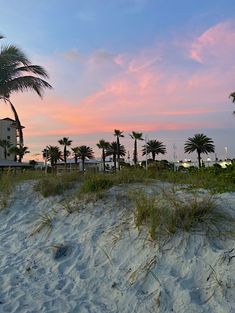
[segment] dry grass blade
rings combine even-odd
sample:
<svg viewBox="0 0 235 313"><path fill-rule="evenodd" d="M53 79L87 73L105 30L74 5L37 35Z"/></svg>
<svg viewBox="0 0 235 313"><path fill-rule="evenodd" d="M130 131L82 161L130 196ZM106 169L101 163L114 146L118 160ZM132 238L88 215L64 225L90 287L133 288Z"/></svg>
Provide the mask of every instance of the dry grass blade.
<svg viewBox="0 0 235 313"><path fill-rule="evenodd" d="M53 213L45 213L44 215L40 214L39 216L40 216L37 223L35 227L29 236L30 237L36 234L36 233L40 233L42 230L46 229L46 234L49 235L52 230L53 224L53 220L55 212L53 210Z"/></svg>

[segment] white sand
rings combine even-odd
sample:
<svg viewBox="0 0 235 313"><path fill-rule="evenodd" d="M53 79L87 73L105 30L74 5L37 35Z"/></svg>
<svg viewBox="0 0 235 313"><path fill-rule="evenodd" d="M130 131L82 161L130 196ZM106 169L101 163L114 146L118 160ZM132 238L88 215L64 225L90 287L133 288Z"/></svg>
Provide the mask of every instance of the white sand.
<svg viewBox="0 0 235 313"><path fill-rule="evenodd" d="M125 194L125 188L115 187L108 191L105 199L79 207L81 211L66 215L61 204L62 197L44 198L32 191L32 181L19 185L9 200L9 207L0 212L0 312L20 312L93 313L141 313L154 312L197 313L204 312L222 313L235 312L235 257L231 258L235 253L234 240L207 239L200 235L179 234L161 247L147 240L144 231L140 235L134 225L132 209ZM45 230L30 237L39 215L54 210L56 211L51 232L47 238ZM235 215L235 192L220 196L221 207ZM56 246L63 244L69 248L61 258L55 260Z"/></svg>

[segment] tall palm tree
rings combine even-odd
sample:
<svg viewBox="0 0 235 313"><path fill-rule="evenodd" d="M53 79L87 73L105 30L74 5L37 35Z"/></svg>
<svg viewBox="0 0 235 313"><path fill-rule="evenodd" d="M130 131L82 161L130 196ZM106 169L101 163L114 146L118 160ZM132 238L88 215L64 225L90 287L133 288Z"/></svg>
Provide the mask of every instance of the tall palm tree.
<svg viewBox="0 0 235 313"><path fill-rule="evenodd" d="M103 139L102 139L98 141L100 142L98 144L97 142L97 147L100 149L102 149L102 154L103 168L103 172L105 172L105 162L106 152L109 146L109 142L108 142Z"/></svg>
<svg viewBox="0 0 235 313"><path fill-rule="evenodd" d="M0 47L0 100L2 100L9 104L13 113L15 118L16 124L19 134L20 145L23 146L23 133L21 123L18 115L16 111L14 106L10 100L11 94L15 92L21 92L31 90L35 91L42 98L42 93L45 88L53 88L50 84L41 78L48 78L48 75L46 71L43 67L36 65L32 65L30 61L22 50L17 47L13 45L9 45ZM0 40L4 37L0 35Z"/></svg>
<svg viewBox="0 0 235 313"><path fill-rule="evenodd" d="M19 163L21 163L23 158L25 154L30 153L30 150L29 152L28 147L21 145L17 145L19 146L14 146L10 147L9 151L10 153L15 155L16 159ZM18 160L17 158L18 155Z"/></svg>
<svg viewBox="0 0 235 313"><path fill-rule="evenodd" d="M84 174L85 168L85 160L86 158L91 159L95 158L94 157L94 154L92 148L89 147L85 145L81 145L83 146L79 146L79 148L78 155L80 159L81 157L82 163L82 170Z"/></svg>
<svg viewBox="0 0 235 313"><path fill-rule="evenodd" d="M62 162L63 158L63 155L59 147L57 146L51 146L51 145L47 147L47 159L50 161L52 168L56 168L58 161L61 160Z"/></svg>
<svg viewBox="0 0 235 313"><path fill-rule="evenodd" d="M145 146L143 146L142 153L142 155L146 155L146 147L147 145L147 154L151 153L153 161L155 161L155 159L156 155L160 154L164 154L166 153L166 149L165 145L161 142L156 140L150 140L146 143L148 144Z"/></svg>
<svg viewBox="0 0 235 313"><path fill-rule="evenodd" d="M120 142L119 138L123 138L124 137L123 133L124 132L117 129L114 129L114 136L117 137L117 146L118 150L117 153L118 169L120 172L120 155L119 150Z"/></svg>
<svg viewBox="0 0 235 313"><path fill-rule="evenodd" d="M212 139L203 134L195 134L194 137L190 138L190 136L185 143L184 148L185 153L191 153L195 151L197 152L198 158L198 164L200 169L201 165L201 154L205 154L212 153L215 151L215 147Z"/></svg>
<svg viewBox="0 0 235 313"><path fill-rule="evenodd" d="M130 134L131 138L134 139L134 147L133 160L135 165L136 165L138 160L137 149L137 141L140 140L145 140L142 137L143 135L144 134L132 131L132 134Z"/></svg>
<svg viewBox="0 0 235 313"><path fill-rule="evenodd" d="M78 164L79 152L79 147L74 147L72 148L71 149L73 153L74 159L76 166Z"/></svg>
<svg viewBox="0 0 235 313"><path fill-rule="evenodd" d="M0 140L0 145L4 150L4 158L6 161L7 157L8 149L12 146L11 142L7 140L3 139L4 140Z"/></svg>
<svg viewBox="0 0 235 313"><path fill-rule="evenodd" d="M63 153L65 165L67 165L67 159L68 153L67 148L69 145L70 147L72 143L72 139L71 141L68 137L64 137L58 141L60 145L64 146L64 151Z"/></svg>
<svg viewBox="0 0 235 313"><path fill-rule="evenodd" d="M113 141L115 142L110 143L106 151L106 156L111 156L113 157L114 167L115 172L116 170L116 165L118 152L119 152L119 156L125 156L126 152L125 148L124 146L119 144L119 146L118 148L117 142Z"/></svg>

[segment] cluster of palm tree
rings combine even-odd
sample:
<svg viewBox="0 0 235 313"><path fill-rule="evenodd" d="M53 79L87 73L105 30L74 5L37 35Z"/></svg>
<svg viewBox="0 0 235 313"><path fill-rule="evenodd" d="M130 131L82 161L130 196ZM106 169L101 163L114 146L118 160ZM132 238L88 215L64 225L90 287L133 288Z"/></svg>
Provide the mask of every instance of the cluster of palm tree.
<svg viewBox="0 0 235 313"><path fill-rule="evenodd" d="M28 147L21 145L13 146L9 140L2 139L1 141L0 139L0 147L2 147L4 152L4 158L6 161L8 153L9 154L11 155L15 155L14 156L15 161L17 161L21 163L23 158L25 154L30 153L30 152L28 149Z"/></svg>
<svg viewBox="0 0 235 313"><path fill-rule="evenodd" d="M117 168L117 162L118 164L118 170L120 170L120 158L126 156L126 150L124 146L120 144L120 138L124 138L124 132L116 129L114 131L114 136L116 137L116 141L110 143L102 139L97 144L98 148L102 150L103 169L105 172L105 162L106 156L112 156L113 161L114 165L115 172ZM143 148L142 155L147 155L151 153L154 161L157 154L166 154L166 149L165 145L161 142L156 140L149 140ZM132 131L130 136L134 141L133 160L135 167L138 162L138 153L137 155L138 147L138 141L143 141L143 134L138 132Z"/></svg>
<svg viewBox="0 0 235 313"><path fill-rule="evenodd" d="M67 159L71 154L74 158L76 166L78 163L78 159L82 159L82 167L83 173L85 170L85 160L88 159L93 159L94 157L93 149L85 145L78 146L71 148L71 153L68 149L72 144L72 139L71 141L68 137L64 137L58 141L59 144L63 146L63 153L58 146L54 146L50 145L48 146L42 151L44 159L50 161L52 168L56 167L59 161L63 161L65 164L66 169L67 167Z"/></svg>
<svg viewBox="0 0 235 313"><path fill-rule="evenodd" d="M48 74L44 68L40 66L32 64L24 52L19 48L14 45L6 45L0 47L0 100L4 101L4 102L9 104L14 116L17 130L19 135L19 144L15 147L11 147L9 142L2 140L0 145L4 150L4 157L6 158L9 148L9 153L12 153L19 157L18 161L21 162L24 154L28 153L28 148L24 146L23 134L22 127L18 114L10 98L13 93L17 92L21 92L31 90L37 93L41 98L44 89L53 87L42 78L48 78ZM0 35L0 39L4 39L4 36Z"/></svg>
<svg viewBox="0 0 235 313"><path fill-rule="evenodd" d="M57 142L63 146L63 153L58 146L48 146L43 151L43 157L47 160L51 162L52 167L56 167L58 161L64 161L66 167L67 165L67 160L68 156L72 155L76 164L78 164L78 159L82 160L82 170L85 171L85 159L94 159L94 151L88 146L84 145L72 147L70 152L68 149L72 144L72 140L67 137L64 137ZM124 137L123 131L115 129L114 134L117 140L110 143L104 139L100 139L96 146L102 151L101 155L102 155L103 170L105 173L106 167L106 157L111 155L114 165L114 172L118 168L120 171L120 161L126 154L126 149L120 142L120 138ZM202 165L201 154L206 154L215 152L215 147L212 139L203 134L196 134L192 137L189 137L185 143L184 148L185 153L197 152L199 169ZM156 156L160 154L166 154L166 147L161 141L155 140L148 140L142 148L142 156L151 154L152 161L156 161ZM130 135L134 142L133 161L136 166L138 162L138 157L137 153L138 147L137 145L138 141L143 141L143 134L133 131Z"/></svg>

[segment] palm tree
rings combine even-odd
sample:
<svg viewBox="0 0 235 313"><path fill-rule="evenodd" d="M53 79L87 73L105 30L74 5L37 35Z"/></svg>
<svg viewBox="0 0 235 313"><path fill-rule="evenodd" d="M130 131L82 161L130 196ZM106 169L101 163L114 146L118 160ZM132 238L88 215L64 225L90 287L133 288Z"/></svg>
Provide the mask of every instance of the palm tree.
<svg viewBox="0 0 235 313"><path fill-rule="evenodd" d="M78 163L79 154L78 156L79 153L79 147L75 147L71 148L71 149L73 153L74 159L76 166Z"/></svg>
<svg viewBox="0 0 235 313"><path fill-rule="evenodd" d="M98 144L97 142L97 147L100 149L102 149L102 154L103 168L104 173L105 171L105 162L106 152L109 146L109 142L108 142L103 139L102 139L98 141L100 142Z"/></svg>
<svg viewBox="0 0 235 313"><path fill-rule="evenodd" d="M57 146L51 146L51 145L47 147L47 159L50 161L52 168L56 168L58 161L61 160L62 162L63 158L63 155L59 147ZM44 150L45 152L45 149Z"/></svg>
<svg viewBox="0 0 235 313"><path fill-rule="evenodd" d="M124 137L123 133L124 132L116 129L114 129L114 136L117 137L117 146L118 150L117 153L118 169L120 172L120 155L119 150L120 142L119 138Z"/></svg>
<svg viewBox="0 0 235 313"><path fill-rule="evenodd" d="M203 134L195 134L194 137L190 138L191 137L188 138L184 146L184 149L185 153L191 153L195 151L197 152L198 158L198 164L200 169L201 165L201 154L205 154L212 153L215 151L215 147L212 139Z"/></svg>
<svg viewBox="0 0 235 313"><path fill-rule="evenodd" d="M45 88L52 88L52 86L41 78L48 78L48 75L46 71L43 67L36 65L32 65L31 63L23 51L17 47L13 45L9 45L7 46L2 46L0 50L0 100L7 102L10 106L15 118L16 124L19 134L19 142L22 147L23 145L23 133L21 123L18 115L16 111L14 106L10 100L11 94L15 92L21 92L31 90L35 91L42 98L42 93ZM0 40L4 37L0 35Z"/></svg>
<svg viewBox="0 0 235 313"><path fill-rule="evenodd" d="M229 98L232 98L232 102L235 103L235 92L232 92L229 96Z"/></svg>
<svg viewBox="0 0 235 313"><path fill-rule="evenodd" d="M164 154L166 153L166 149L165 145L161 142L156 140L150 140L146 143L148 144L145 146L143 146L142 155L146 155L146 147L147 145L147 154L151 153L152 155L152 160L155 161L155 159L156 155L160 154Z"/></svg>
<svg viewBox="0 0 235 313"><path fill-rule="evenodd" d="M135 165L136 165L138 160L137 151L137 141L140 140L145 140L142 138L143 134L141 133L140 133L132 131L132 134L130 134L131 138L134 139L134 147L133 160Z"/></svg>
<svg viewBox="0 0 235 313"><path fill-rule="evenodd" d="M94 157L94 154L92 148L89 147L85 145L84 145L77 147L79 148L78 155L80 159L81 157L82 161L82 170L84 174L85 168L85 160L86 158L91 159L95 158Z"/></svg>
<svg viewBox="0 0 235 313"><path fill-rule="evenodd" d="M67 137L63 137L62 139L58 141L60 145L63 145L64 147L64 153L63 153L65 165L67 165L67 158L68 154L67 147L71 145L72 144L72 140L71 140Z"/></svg>
<svg viewBox="0 0 235 313"><path fill-rule="evenodd" d="M119 152L119 156L125 156L126 152L126 151L124 146L119 144L119 146L118 148L117 142L114 142L110 143L106 151L106 156L110 156L110 154L113 158L114 165L114 169L116 172L116 164L118 152Z"/></svg>
<svg viewBox="0 0 235 313"><path fill-rule="evenodd" d="M1 140L0 141L0 145L4 150L4 158L6 161L7 157L8 149L12 146L11 142L7 140L3 140L5 139Z"/></svg>
<svg viewBox="0 0 235 313"><path fill-rule="evenodd" d="M28 147L21 145L17 145L19 146L14 146L10 147L9 151L10 153L15 155L16 159L17 162L17 155L18 157L18 162L21 163L23 158L25 154L30 153L30 150L29 152Z"/></svg>

